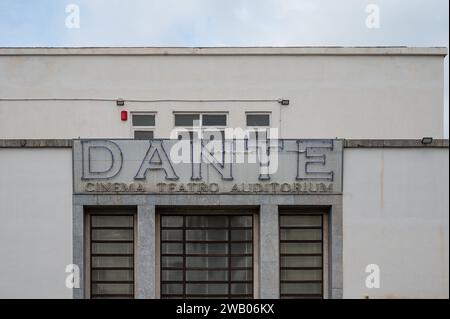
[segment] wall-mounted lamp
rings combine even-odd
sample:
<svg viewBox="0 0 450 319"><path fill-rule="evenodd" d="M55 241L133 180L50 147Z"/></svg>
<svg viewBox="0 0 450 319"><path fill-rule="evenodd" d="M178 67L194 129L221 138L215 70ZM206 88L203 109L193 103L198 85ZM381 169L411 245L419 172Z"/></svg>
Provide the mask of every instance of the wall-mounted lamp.
<svg viewBox="0 0 450 319"><path fill-rule="evenodd" d="M421 143L425 145L432 144L433 140L433 137L423 137L421 141Z"/></svg>
<svg viewBox="0 0 450 319"><path fill-rule="evenodd" d="M286 99L279 99L278 101L281 105L286 106L288 106L290 104L290 100Z"/></svg>
<svg viewBox="0 0 450 319"><path fill-rule="evenodd" d="M118 98L116 101L116 105L119 106L124 106L124 100L122 98Z"/></svg>

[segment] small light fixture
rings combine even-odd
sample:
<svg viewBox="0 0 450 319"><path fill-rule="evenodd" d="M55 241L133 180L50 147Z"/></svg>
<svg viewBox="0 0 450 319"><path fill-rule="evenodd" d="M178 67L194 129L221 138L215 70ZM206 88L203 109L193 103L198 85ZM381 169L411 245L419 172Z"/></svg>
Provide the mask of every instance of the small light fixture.
<svg viewBox="0 0 450 319"><path fill-rule="evenodd" d="M422 144L427 145L432 144L433 140L433 137L423 137L421 141Z"/></svg>
<svg viewBox="0 0 450 319"><path fill-rule="evenodd" d="M124 99L120 98L119 97L116 101L116 105L119 106L124 106Z"/></svg>
<svg viewBox="0 0 450 319"><path fill-rule="evenodd" d="M288 99L279 99L278 101L281 105L286 106L288 106L290 102Z"/></svg>
<svg viewBox="0 0 450 319"><path fill-rule="evenodd" d="M128 119L128 112L126 110L122 110L124 111L121 111L121 120L123 121L127 121Z"/></svg>

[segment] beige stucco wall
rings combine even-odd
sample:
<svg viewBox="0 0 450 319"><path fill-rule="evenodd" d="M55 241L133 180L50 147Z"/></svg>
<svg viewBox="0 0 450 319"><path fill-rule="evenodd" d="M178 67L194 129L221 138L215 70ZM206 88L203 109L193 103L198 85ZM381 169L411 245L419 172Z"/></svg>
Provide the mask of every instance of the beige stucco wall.
<svg viewBox="0 0 450 319"><path fill-rule="evenodd" d="M344 298L399 298L448 298L449 278L449 198L448 149L357 149L344 150L343 251ZM0 254L2 258L0 265L0 298L71 298L72 294L65 286L65 267L72 262L72 158L70 149L0 149L0 243ZM366 289L365 284L367 264L379 264L381 272L381 287L377 289Z"/></svg>
<svg viewBox="0 0 450 319"><path fill-rule="evenodd" d="M16 138L131 137L131 121L120 122L120 110L157 112L155 137L167 137L173 126L173 111L228 111L230 127L244 127L246 111L268 111L272 113L272 125L281 128L281 138L420 138L424 136L443 137L443 56L399 51L357 54L352 51L309 51L305 49L299 54L228 54L132 55L126 50L123 55L112 55L103 50L103 55L67 55L6 55L0 49L0 98L85 98L166 99L290 99L290 106L282 107L276 102L127 102L125 108L120 108L110 101L0 101L0 139ZM345 149L344 158L344 298L379 297L448 297L449 242L448 219L448 149ZM0 297L72 297L71 291L64 286L65 266L72 261L72 162L70 149L0 149L0 243ZM381 289L369 289L365 287L365 265L373 263L381 266Z"/></svg>
<svg viewBox="0 0 450 319"><path fill-rule="evenodd" d="M72 160L71 149L0 149L0 254L1 258L0 267L0 298L72 298L72 291L65 286L66 275L65 270L67 265L72 263Z"/></svg>
<svg viewBox="0 0 450 319"><path fill-rule="evenodd" d="M344 176L343 221L344 244L343 248L344 260L344 298L362 298L366 296L370 298L449 298L449 164L448 149L346 149L344 153ZM368 289L365 285L366 278L369 274L365 272L365 267L370 264L377 264L380 268L380 289Z"/></svg>
<svg viewBox="0 0 450 319"><path fill-rule="evenodd" d="M122 54L108 54L108 50L83 49L76 51L63 51L52 56L52 50L39 50L48 55L4 55L25 52L18 49L14 51L0 50L0 98L115 98L136 99L240 100L267 99L272 101L144 102L127 102L125 108L118 108L113 101L0 101L0 138L54 138L93 137L121 138L132 136L131 121L120 121L120 110L125 109L131 111L150 111L157 112L155 137L168 137L173 125L173 111L228 111L230 127L245 127L245 111L267 111L272 113L272 127L281 127L280 136L286 138L419 138L424 136L443 137L443 50L393 50L312 49L304 48L299 52L287 49L283 51L267 50L262 54L251 54L244 50L239 54L194 54L177 54L173 50L167 55L145 55L142 50L123 50ZM290 106L281 106L274 99L289 98ZM61 52L71 52L71 56Z"/></svg>

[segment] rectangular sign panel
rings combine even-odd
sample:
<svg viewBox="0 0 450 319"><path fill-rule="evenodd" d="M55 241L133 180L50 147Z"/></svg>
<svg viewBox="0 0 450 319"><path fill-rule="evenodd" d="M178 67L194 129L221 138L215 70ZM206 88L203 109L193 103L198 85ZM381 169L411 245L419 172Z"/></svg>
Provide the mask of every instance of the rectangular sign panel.
<svg viewBox="0 0 450 319"><path fill-rule="evenodd" d="M149 140L74 140L74 194L102 194L106 193L123 194L149 193L168 194L335 194L342 192L342 162L343 140L310 140L300 139L278 140L220 140L216 141L159 139Z"/></svg>

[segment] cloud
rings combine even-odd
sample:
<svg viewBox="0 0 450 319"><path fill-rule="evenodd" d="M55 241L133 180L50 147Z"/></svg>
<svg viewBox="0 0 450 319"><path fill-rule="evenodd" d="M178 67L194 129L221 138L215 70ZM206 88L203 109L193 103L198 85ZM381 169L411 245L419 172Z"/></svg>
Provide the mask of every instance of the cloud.
<svg viewBox="0 0 450 319"><path fill-rule="evenodd" d="M181 45L204 46L221 44L226 45L330 45L448 45L448 0L426 0L347 0L343 1L327 0L159 0L76 0L61 1L41 0L3 0L0 5L0 23L2 35L0 42L3 46L13 43L25 45L40 38L45 39L49 45L88 46L108 45L113 46L127 45L146 46ZM64 23L65 15L65 4L74 3L79 5L81 14L81 30L66 29ZM368 3L375 3L379 5L381 14L381 29L367 29L365 23L366 15L365 8ZM9 34L21 35L17 37L7 36ZM38 34L35 30L47 32Z"/></svg>

